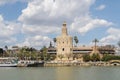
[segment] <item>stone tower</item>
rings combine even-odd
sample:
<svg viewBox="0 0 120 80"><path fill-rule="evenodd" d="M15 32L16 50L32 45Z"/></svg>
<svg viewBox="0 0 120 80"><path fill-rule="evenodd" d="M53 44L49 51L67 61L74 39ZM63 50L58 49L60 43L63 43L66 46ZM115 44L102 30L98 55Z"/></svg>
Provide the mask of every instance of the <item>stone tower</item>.
<svg viewBox="0 0 120 80"><path fill-rule="evenodd" d="M62 27L62 31L61 35L56 38L56 42L57 52L57 56L62 55L63 55L64 58L68 58L69 57L70 58L72 54L73 43L72 38L72 37L68 35L67 30L66 24L67 26L66 22L64 22Z"/></svg>

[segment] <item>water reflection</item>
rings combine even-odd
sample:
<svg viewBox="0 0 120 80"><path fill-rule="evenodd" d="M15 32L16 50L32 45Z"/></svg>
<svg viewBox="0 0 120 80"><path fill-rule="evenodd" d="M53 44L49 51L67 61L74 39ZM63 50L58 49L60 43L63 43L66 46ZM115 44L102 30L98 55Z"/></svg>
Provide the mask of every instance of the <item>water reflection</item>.
<svg viewBox="0 0 120 80"><path fill-rule="evenodd" d="M56 68L56 80L120 80L120 75L119 77L120 71L120 67L96 67L92 66L94 67L62 67Z"/></svg>
<svg viewBox="0 0 120 80"><path fill-rule="evenodd" d="M59 67L57 68L56 69L56 80L74 80L73 73L73 68L67 67Z"/></svg>
<svg viewBox="0 0 120 80"><path fill-rule="evenodd" d="M94 66L90 67L46 67L30 68L0 68L0 80L120 80L120 67L97 67Z"/></svg>

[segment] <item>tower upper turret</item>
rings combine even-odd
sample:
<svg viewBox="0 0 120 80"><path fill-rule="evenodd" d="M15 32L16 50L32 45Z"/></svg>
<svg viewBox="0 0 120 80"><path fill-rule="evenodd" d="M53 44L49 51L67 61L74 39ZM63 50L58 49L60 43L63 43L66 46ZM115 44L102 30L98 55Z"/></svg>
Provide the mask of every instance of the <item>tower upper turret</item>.
<svg viewBox="0 0 120 80"><path fill-rule="evenodd" d="M62 34L63 36L68 35L67 30L66 24L67 26L66 22L64 22L62 28Z"/></svg>

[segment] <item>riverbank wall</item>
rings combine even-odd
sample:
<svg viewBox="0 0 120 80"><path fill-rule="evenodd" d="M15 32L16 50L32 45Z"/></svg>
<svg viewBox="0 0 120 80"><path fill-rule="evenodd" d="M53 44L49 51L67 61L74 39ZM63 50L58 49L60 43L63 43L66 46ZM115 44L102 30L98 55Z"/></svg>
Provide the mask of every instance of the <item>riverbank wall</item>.
<svg viewBox="0 0 120 80"><path fill-rule="evenodd" d="M58 67L71 66L120 66L120 64L116 63L112 63L112 64L108 62L86 62L72 63L52 63L48 62L43 65L46 67Z"/></svg>

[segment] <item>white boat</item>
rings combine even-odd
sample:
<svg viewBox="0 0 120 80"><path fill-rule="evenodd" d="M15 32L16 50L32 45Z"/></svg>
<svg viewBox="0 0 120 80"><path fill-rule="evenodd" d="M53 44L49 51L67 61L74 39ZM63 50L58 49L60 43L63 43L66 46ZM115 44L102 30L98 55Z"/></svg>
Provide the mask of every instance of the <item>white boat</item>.
<svg viewBox="0 0 120 80"><path fill-rule="evenodd" d="M3 57L5 58L0 58L0 67L17 67L17 60L13 59L15 58Z"/></svg>
<svg viewBox="0 0 120 80"><path fill-rule="evenodd" d="M43 61L39 61L29 60L19 60L18 63L18 67L43 67L44 66L44 62Z"/></svg>

